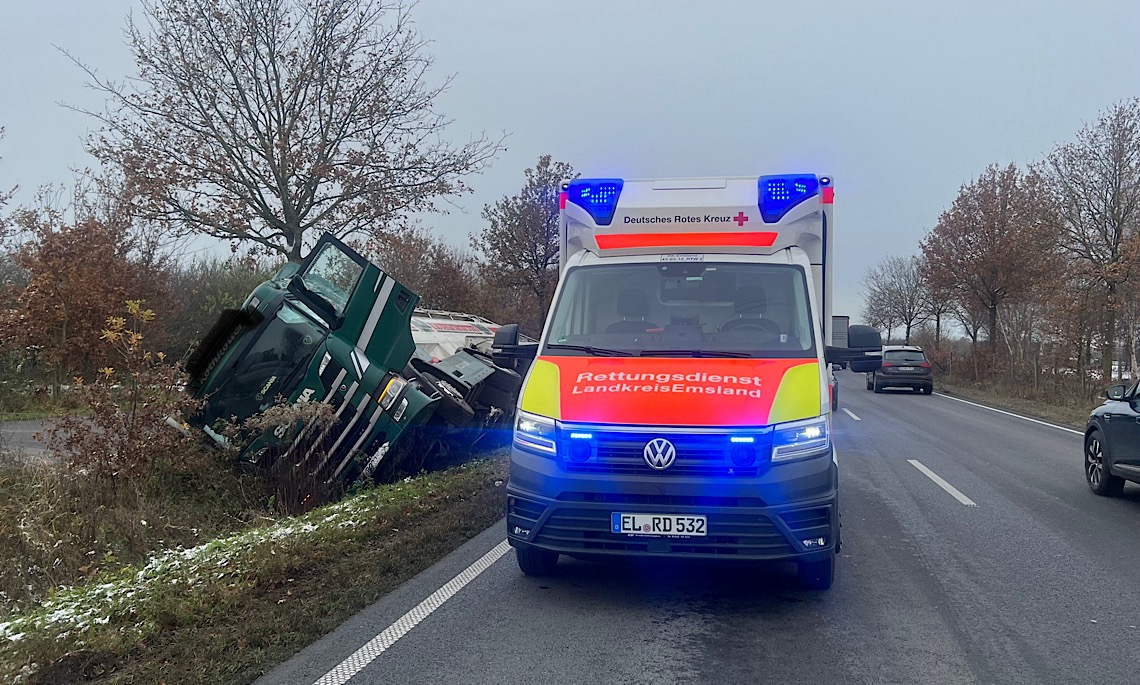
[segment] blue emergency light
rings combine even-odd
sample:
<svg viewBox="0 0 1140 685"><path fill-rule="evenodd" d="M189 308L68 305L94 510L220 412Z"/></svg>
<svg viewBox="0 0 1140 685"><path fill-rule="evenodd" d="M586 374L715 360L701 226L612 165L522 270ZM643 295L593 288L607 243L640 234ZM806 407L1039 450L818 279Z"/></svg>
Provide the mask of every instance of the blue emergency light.
<svg viewBox="0 0 1140 685"><path fill-rule="evenodd" d="M623 185L623 179L612 179L579 179L571 181L567 188L567 200L586 210L598 226L608 226L612 221Z"/></svg>
<svg viewBox="0 0 1140 685"><path fill-rule="evenodd" d="M761 176L758 181L758 206L762 219L766 223L776 223L793 208L804 201L818 194L821 181L814 175L796 174L794 175L783 175Z"/></svg>

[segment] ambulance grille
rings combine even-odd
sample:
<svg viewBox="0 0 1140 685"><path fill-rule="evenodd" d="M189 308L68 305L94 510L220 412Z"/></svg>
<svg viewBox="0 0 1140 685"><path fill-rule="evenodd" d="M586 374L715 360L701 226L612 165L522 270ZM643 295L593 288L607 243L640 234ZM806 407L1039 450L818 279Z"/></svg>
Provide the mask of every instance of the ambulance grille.
<svg viewBox="0 0 1140 685"><path fill-rule="evenodd" d="M792 531L802 538L825 537L830 536L830 509L826 507L820 507L811 509L796 510L780 514L781 519L785 522Z"/></svg>
<svg viewBox="0 0 1140 685"><path fill-rule="evenodd" d="M747 444L731 443L732 433L657 434L643 431L605 431L591 430L591 440L559 440L559 454L564 469L570 472L608 474L713 477L758 477L770 468L771 433L759 433L751 436L754 442ZM672 465L662 470L652 469L646 462L644 453L647 443L658 437L667 439L675 446L676 458ZM590 447L590 456L585 462L571 459L571 450L587 442ZM751 459L739 464L733 462L732 455L734 450L747 450L751 455ZM570 431L564 427L563 434Z"/></svg>
<svg viewBox="0 0 1140 685"><path fill-rule="evenodd" d="M553 511L536 535L534 543L568 552L632 552L655 553L701 557L734 557L756 559L784 557L794 552L793 547L771 520L762 515L738 513L708 514L709 535L704 537L676 538L645 538L611 533L610 527L610 511L601 509L575 508L560 508Z"/></svg>

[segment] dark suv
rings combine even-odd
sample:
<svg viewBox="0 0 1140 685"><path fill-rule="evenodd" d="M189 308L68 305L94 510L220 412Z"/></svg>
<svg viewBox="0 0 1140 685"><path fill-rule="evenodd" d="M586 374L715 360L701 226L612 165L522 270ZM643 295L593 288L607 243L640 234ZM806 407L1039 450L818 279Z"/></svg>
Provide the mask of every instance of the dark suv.
<svg viewBox="0 0 1140 685"><path fill-rule="evenodd" d="M1140 483L1140 407L1140 383L1134 383L1129 386L1116 385L1106 390L1107 401L1093 411L1087 423L1084 449L1086 479L1091 490L1098 495L1113 496L1121 494L1126 480Z"/></svg>
<svg viewBox="0 0 1140 685"><path fill-rule="evenodd" d="M933 379L932 366L919 346L883 346L883 364L879 370L866 375L866 388L877 393L888 387L904 387L930 395L933 391Z"/></svg>

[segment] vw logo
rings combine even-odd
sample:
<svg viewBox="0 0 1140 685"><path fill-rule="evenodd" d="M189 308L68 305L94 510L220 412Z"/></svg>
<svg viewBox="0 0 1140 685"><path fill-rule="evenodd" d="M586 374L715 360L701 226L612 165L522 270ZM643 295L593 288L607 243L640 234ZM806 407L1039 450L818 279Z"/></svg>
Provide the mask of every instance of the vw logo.
<svg viewBox="0 0 1140 685"><path fill-rule="evenodd" d="M676 451L674 445L668 440L661 438L656 438L647 443L643 451L644 458L647 464L652 468L656 470L663 470L668 468L674 463L676 456Z"/></svg>

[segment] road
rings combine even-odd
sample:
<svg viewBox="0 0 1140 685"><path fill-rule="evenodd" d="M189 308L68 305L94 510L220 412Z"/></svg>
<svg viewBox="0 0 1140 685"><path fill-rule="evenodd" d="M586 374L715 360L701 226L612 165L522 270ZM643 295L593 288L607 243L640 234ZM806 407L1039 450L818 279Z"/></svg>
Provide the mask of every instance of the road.
<svg viewBox="0 0 1140 685"><path fill-rule="evenodd" d="M1081 436L943 397L864 391L861 378L846 372L840 375L842 408L833 425L840 462L844 544L833 589L822 594L799 590L789 569L734 569L648 564L606 565L563 560L555 577L537 580L521 575L509 551L442 603L432 595L505 538L502 522L260 680L259 685L314 683L544 683L1140 683L1140 487L1130 485L1121 499L1097 498L1089 492L1082 475ZM426 599L433 610L404 615ZM952 490L948 491L909 460L915 460Z"/></svg>
<svg viewBox="0 0 1140 685"><path fill-rule="evenodd" d="M36 433L44 433L46 438L46 432L50 426L49 422L38 420L22 420L18 421L0 421L0 452L23 453L29 455L42 455L46 453L45 443L35 440Z"/></svg>

